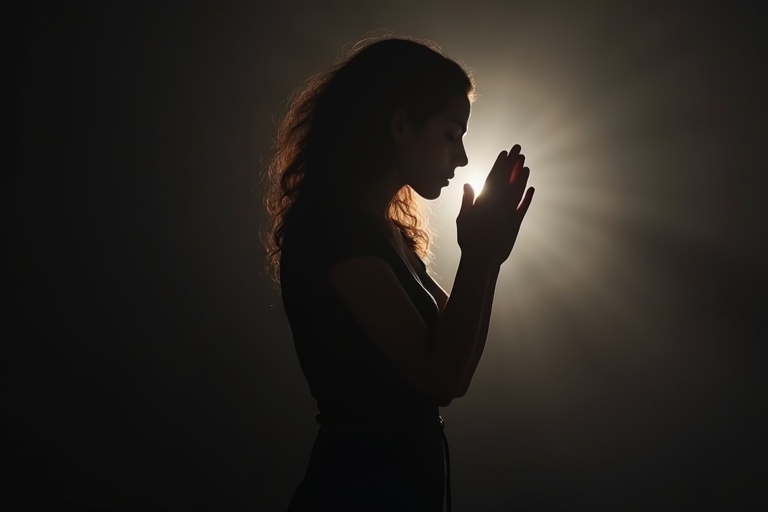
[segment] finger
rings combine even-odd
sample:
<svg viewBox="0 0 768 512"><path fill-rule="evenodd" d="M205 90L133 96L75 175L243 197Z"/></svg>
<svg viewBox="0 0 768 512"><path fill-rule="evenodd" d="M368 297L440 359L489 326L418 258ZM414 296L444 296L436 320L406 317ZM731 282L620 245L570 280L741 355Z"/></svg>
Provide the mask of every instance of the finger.
<svg viewBox="0 0 768 512"><path fill-rule="evenodd" d="M514 176L509 185L512 196L516 198L515 203L519 201L523 194L527 186L527 183L530 176L530 169L524 166L522 167L515 167Z"/></svg>
<svg viewBox="0 0 768 512"><path fill-rule="evenodd" d="M534 187L529 187L526 191L524 196L517 209L521 222L525 216L529 208L533 198L535 191Z"/></svg>
<svg viewBox="0 0 768 512"><path fill-rule="evenodd" d="M508 157L507 151L501 151L498 156L494 164L485 181L485 185L490 185L489 189L494 187L494 185L502 182L503 178L503 173Z"/></svg>
<svg viewBox="0 0 768 512"><path fill-rule="evenodd" d="M530 171L528 167L524 167L521 169L515 169L515 176L513 180L508 186L508 201L509 209L514 212L517 212L527 186Z"/></svg>
<svg viewBox="0 0 768 512"><path fill-rule="evenodd" d="M463 189L464 193L463 195L461 207L460 209L460 213L465 211L469 209L474 203L474 191L471 185L465 182Z"/></svg>
<svg viewBox="0 0 768 512"><path fill-rule="evenodd" d="M509 179L509 183L514 185L515 182L520 174L522 169L524 169L525 155L521 154L515 158L512 169Z"/></svg>
<svg viewBox="0 0 768 512"><path fill-rule="evenodd" d="M502 186L510 182L515 163L520 156L521 146L516 143L511 149L507 156L505 161L501 163L501 167L498 171L496 184Z"/></svg>
<svg viewBox="0 0 768 512"><path fill-rule="evenodd" d="M486 180L486 184L490 184L489 190L497 186L501 186L509 181L513 163L521 151L521 146L517 144L513 146L509 152L503 151L499 154Z"/></svg>

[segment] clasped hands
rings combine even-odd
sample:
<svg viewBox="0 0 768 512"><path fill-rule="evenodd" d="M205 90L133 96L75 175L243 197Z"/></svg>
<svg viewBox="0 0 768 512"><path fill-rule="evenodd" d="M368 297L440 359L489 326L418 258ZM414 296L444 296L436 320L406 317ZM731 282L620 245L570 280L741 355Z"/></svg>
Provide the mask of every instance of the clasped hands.
<svg viewBox="0 0 768 512"><path fill-rule="evenodd" d="M528 167L524 166L525 156L520 153L522 148L517 144L508 152L502 150L485 181L482 193L475 200L475 193L470 184L465 184L461 208L457 220L457 230L458 242L463 254L495 264L501 264L508 258L514 245L523 219L532 201L534 190L533 186L526 189L530 171Z"/></svg>

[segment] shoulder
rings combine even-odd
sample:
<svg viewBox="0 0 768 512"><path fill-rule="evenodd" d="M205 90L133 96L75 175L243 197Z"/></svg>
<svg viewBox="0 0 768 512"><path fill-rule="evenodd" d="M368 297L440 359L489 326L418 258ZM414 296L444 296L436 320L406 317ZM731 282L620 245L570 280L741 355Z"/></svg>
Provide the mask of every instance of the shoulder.
<svg viewBox="0 0 768 512"><path fill-rule="evenodd" d="M289 268L297 265L324 274L334 265L351 258L376 256L382 258L386 255L385 240L372 217L359 211L335 205L323 205L325 206L306 209L286 223L281 258L281 267L287 264Z"/></svg>
<svg viewBox="0 0 768 512"><path fill-rule="evenodd" d="M351 258L335 265L328 271L327 279L331 287L368 338L414 389L437 404L448 404L441 393L441 378L432 352L430 328L389 262L382 258L372 256Z"/></svg>
<svg viewBox="0 0 768 512"><path fill-rule="evenodd" d="M327 280L331 286L364 325L369 325L371 331L387 330L405 318L420 318L407 293L389 262L382 258L375 256L357 256L341 261L330 267L327 273Z"/></svg>

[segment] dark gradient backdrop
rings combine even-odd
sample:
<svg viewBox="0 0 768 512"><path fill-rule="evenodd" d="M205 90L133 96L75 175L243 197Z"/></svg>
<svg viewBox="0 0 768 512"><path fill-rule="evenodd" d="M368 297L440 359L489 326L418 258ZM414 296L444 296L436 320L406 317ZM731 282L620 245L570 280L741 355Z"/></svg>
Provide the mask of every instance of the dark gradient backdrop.
<svg viewBox="0 0 768 512"><path fill-rule="evenodd" d="M283 509L302 475L316 430L313 404L299 367L279 297L267 280L257 230L263 220L256 182L287 94L311 73L331 63L344 47L374 28L433 39L476 71L480 94L466 139L471 163L435 204L435 272L448 289L458 259L453 228L462 183L483 176L497 151L518 141L525 148L538 192L512 258L502 272L486 355L468 395L444 410L453 458L455 510L598 510L751 509L766 503L766 367L768 254L765 163L767 20L757 2L235 2L109 2L4 3L7 58L3 82L18 86L4 98L14 138L6 138L4 205L5 304L2 323L3 491L4 504L33 509Z"/></svg>

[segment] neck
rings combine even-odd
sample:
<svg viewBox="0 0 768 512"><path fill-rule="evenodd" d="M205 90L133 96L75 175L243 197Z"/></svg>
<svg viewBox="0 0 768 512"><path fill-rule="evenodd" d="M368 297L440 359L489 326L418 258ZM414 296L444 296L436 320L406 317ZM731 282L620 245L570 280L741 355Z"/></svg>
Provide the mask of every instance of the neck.
<svg viewBox="0 0 768 512"><path fill-rule="evenodd" d="M350 195L354 204L359 208L373 215L382 220L388 220L388 211L393 199L397 193L404 185L397 182L393 173L389 173L380 179L372 183L365 190Z"/></svg>

